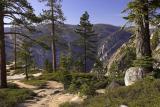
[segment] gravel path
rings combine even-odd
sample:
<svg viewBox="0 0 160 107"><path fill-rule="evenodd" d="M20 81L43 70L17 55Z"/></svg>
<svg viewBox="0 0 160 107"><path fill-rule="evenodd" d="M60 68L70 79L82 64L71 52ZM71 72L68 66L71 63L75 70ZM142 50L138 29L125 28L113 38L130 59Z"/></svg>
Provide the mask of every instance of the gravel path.
<svg viewBox="0 0 160 107"><path fill-rule="evenodd" d="M18 80L15 80L13 83L17 84L20 88L26 88L31 89L38 95L31 100L28 100L24 103L18 105L15 107L59 107L59 105L65 102L77 102L79 103L83 101L85 99L78 97L78 95L68 94L70 93L64 93L64 88L63 84L59 83L55 81L48 81L48 82L45 88L43 89L37 89L37 87L30 85L22 83Z"/></svg>

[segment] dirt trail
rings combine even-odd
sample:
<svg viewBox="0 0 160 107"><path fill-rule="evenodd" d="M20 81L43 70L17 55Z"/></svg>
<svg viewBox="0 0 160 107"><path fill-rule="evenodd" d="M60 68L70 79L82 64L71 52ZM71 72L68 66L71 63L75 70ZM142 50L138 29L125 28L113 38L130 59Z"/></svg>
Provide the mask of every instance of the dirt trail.
<svg viewBox="0 0 160 107"><path fill-rule="evenodd" d="M23 83L17 80L18 81L13 81L13 83L18 85L18 87L23 88L32 89L36 89L38 87L26 84Z"/></svg>
<svg viewBox="0 0 160 107"><path fill-rule="evenodd" d="M24 103L18 105L17 107L59 107L59 105L65 102L81 102L84 100L81 98L77 96L79 95L68 94L70 93L64 93L64 88L63 84L59 83L55 81L48 81L47 85L46 85L45 89L37 89L37 87L30 85L29 85L22 83L21 82L16 80L16 81L13 82L19 86L19 87L24 88L32 89L36 94L37 92L37 97L33 98L35 99L29 100L28 100Z"/></svg>

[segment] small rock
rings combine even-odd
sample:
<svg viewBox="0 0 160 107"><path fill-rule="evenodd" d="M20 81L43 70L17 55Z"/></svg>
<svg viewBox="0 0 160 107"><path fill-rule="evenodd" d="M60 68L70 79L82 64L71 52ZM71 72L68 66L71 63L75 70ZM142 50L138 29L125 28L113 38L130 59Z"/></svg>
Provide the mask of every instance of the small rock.
<svg viewBox="0 0 160 107"><path fill-rule="evenodd" d="M37 77L41 76L43 74L41 73L35 73L37 74L32 74L32 76Z"/></svg>
<svg viewBox="0 0 160 107"><path fill-rule="evenodd" d="M77 96L73 98L72 98L70 102L74 103L78 103L78 104L83 102L83 99Z"/></svg>
<svg viewBox="0 0 160 107"><path fill-rule="evenodd" d="M129 107L126 105L120 105L120 107Z"/></svg>
<svg viewBox="0 0 160 107"><path fill-rule="evenodd" d="M97 92L95 93L101 94L105 94L105 89L100 89L95 91Z"/></svg>

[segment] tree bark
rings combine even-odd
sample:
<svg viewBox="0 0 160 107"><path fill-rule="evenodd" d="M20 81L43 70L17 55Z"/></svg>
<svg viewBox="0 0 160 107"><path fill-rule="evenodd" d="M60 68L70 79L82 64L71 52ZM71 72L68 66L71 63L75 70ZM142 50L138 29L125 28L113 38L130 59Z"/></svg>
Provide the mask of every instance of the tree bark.
<svg viewBox="0 0 160 107"><path fill-rule="evenodd" d="M14 59L15 63L14 68L16 72L16 68L17 66L16 67L17 63L17 50L16 46L17 42L17 35L15 33L14 37ZM16 26L15 28L15 32L16 32Z"/></svg>
<svg viewBox="0 0 160 107"><path fill-rule="evenodd" d="M0 10L0 87L2 88L6 88L7 86L7 80L6 75L7 77L6 72L6 58L5 47L5 43L4 28L4 17L3 12L4 11Z"/></svg>
<svg viewBox="0 0 160 107"><path fill-rule="evenodd" d="M146 56L151 57L151 52L150 43L150 39L149 28L148 30L149 26L148 28L143 26L142 24L137 26L138 28L137 27L136 42L136 53L137 59L140 59L146 57Z"/></svg>
<svg viewBox="0 0 160 107"><path fill-rule="evenodd" d="M139 16L139 18L137 18L136 25L137 23L136 40L136 55L137 59L143 59L147 57L151 57L150 58L152 57L151 52L150 40L150 36L149 21L149 12L148 8L149 8L147 4L148 1L144 0L144 3L146 3L142 9L141 12L144 12L144 14ZM152 70L152 66L151 68L146 68L147 72L148 71Z"/></svg>
<svg viewBox="0 0 160 107"><path fill-rule="evenodd" d="M148 14L145 14L138 19L137 22L137 28L136 43L136 51L137 59L139 59L143 57L147 57L145 56L151 57L151 52L150 41L150 37L149 22L149 17L148 10L148 6L144 6L144 8L142 10L143 13L144 11Z"/></svg>
<svg viewBox="0 0 160 107"><path fill-rule="evenodd" d="M26 55L25 57L25 70L26 80L30 79L29 78L28 73L28 59Z"/></svg>
<svg viewBox="0 0 160 107"><path fill-rule="evenodd" d="M57 71L57 67L56 54L56 46L55 33L55 28L54 15L54 4L53 6L54 1L52 0L51 0L51 4L52 18L52 32L51 36L52 40L51 49L52 47L52 66L54 71L56 72Z"/></svg>
<svg viewBox="0 0 160 107"><path fill-rule="evenodd" d="M86 38L84 41L85 48L84 49L85 53L84 60L84 70L86 74L87 70L87 49Z"/></svg>

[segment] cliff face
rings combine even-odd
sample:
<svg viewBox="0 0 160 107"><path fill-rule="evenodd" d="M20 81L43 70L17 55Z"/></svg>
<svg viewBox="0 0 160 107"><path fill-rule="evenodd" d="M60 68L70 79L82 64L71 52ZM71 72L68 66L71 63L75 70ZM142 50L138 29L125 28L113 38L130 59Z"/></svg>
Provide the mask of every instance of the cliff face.
<svg viewBox="0 0 160 107"><path fill-rule="evenodd" d="M131 38L128 42L124 43L121 47L117 49L115 53L113 53L111 57L106 61L108 62L104 64L106 65L104 65L106 69L106 76L111 76L112 74L115 75L115 73L119 73L124 74L127 69L133 66L133 62L136 58L135 40L135 39L136 38L132 37ZM153 48L152 50L152 56L154 61L153 62L153 66L155 69L160 68L160 41L159 41L157 37L157 40L153 41L155 42L155 41L159 42L159 43L154 50ZM153 43L152 39L154 35L152 33L151 38L151 48Z"/></svg>
<svg viewBox="0 0 160 107"><path fill-rule="evenodd" d="M106 76L113 75L111 74L115 75L115 73L122 73L122 75L125 71L126 70L130 67L132 66L132 61L135 60L136 56L135 51L135 41L132 40L134 39L130 39L129 41L125 43L113 54L105 65L107 73Z"/></svg>
<svg viewBox="0 0 160 107"><path fill-rule="evenodd" d="M118 31L111 33L110 35L104 38L103 39L100 43L99 46L98 50L98 54L100 58L100 60L104 62L105 63L109 62L110 57L114 54L112 53L115 53L117 49L121 47L125 42L129 42L128 41L131 36L131 34L125 31L116 32Z"/></svg>

